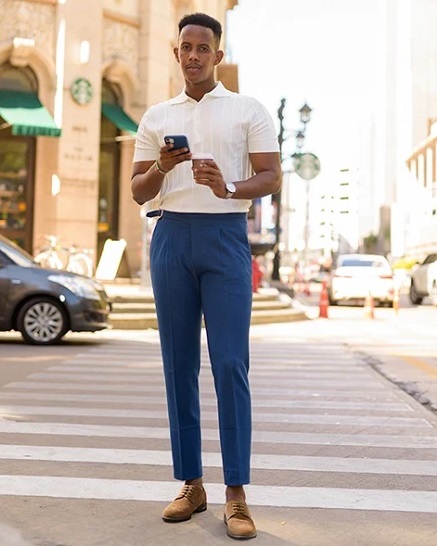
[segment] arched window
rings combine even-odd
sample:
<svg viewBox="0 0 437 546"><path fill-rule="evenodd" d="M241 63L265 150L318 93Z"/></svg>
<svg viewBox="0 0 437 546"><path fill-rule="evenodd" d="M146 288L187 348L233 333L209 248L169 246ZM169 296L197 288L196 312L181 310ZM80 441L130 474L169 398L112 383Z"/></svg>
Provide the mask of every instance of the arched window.
<svg viewBox="0 0 437 546"><path fill-rule="evenodd" d="M30 252L32 251L33 209L34 187L35 139L21 134L13 134L11 123L3 117L0 109L0 233L11 239ZM0 90L4 95L17 94L31 94L37 96L38 82L36 75L29 67L16 67L7 62L0 66ZM0 107L5 105L0 99Z"/></svg>
<svg viewBox="0 0 437 546"><path fill-rule="evenodd" d="M5 63L0 66L0 89L29 92L37 94L38 88L38 83L37 78L33 70L28 67L23 67L21 68L15 67L9 63Z"/></svg>

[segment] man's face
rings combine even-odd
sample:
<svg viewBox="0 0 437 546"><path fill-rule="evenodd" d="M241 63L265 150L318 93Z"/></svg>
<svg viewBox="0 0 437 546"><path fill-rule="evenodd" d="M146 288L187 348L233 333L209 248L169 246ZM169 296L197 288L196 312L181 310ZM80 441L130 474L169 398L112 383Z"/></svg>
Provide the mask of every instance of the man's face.
<svg viewBox="0 0 437 546"><path fill-rule="evenodd" d="M180 64L185 80L193 84L199 84L213 77L215 65L219 63L223 55L218 49L218 45L216 39L212 30L203 26L195 25L187 25L182 30L179 36L179 44L175 51L176 58Z"/></svg>

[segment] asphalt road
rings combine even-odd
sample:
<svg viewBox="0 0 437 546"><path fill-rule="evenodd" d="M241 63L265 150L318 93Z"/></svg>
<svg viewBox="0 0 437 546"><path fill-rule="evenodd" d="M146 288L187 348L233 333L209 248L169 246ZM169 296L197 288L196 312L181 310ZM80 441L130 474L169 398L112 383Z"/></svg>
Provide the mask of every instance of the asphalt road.
<svg viewBox="0 0 437 546"><path fill-rule="evenodd" d="M437 419L433 406L437 372L436 309L430 306L402 307L396 315L392 309L375 309L375 319L366 318L361 307L330 307L328 319L318 319L317 294L297 298L314 319L296 323L252 327L251 380L254 414L252 482L247 489L248 499L259 533L253 544L269 546L284 545L315 546L436 546L437 526ZM23 345L16 334L0 334L0 545L78 546L207 545L234 544L226 535L222 520L224 495L213 386L204 342L201 381L205 479L208 495L208 510L181 524L166 524L159 518L164 507L176 494L180 485L172 479L165 402L157 332L106 331L95 335L68 335L59 347L37 348Z"/></svg>

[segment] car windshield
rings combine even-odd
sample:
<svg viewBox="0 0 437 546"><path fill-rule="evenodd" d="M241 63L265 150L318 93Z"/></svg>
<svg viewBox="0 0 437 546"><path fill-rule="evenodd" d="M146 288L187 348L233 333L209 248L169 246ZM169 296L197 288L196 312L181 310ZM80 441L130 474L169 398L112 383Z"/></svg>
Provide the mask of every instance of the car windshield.
<svg viewBox="0 0 437 546"><path fill-rule="evenodd" d="M364 260L356 259L345 259L340 262L339 266L344 267L356 267L354 266L363 267L385 267L385 266L381 261L375 260L370 260L362 259Z"/></svg>
<svg viewBox="0 0 437 546"><path fill-rule="evenodd" d="M6 242L0 238L0 251L4 254L10 259L17 265L24 267L35 267L36 263L34 261L32 256L22 249L16 245L11 241Z"/></svg>

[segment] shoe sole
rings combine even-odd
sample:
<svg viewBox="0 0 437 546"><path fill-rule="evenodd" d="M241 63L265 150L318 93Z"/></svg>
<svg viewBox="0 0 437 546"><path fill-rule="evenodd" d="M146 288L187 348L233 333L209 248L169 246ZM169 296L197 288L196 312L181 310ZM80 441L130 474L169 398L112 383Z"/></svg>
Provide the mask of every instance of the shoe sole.
<svg viewBox="0 0 437 546"><path fill-rule="evenodd" d="M251 535L238 535L232 534L229 530L228 524L227 522L226 515L224 515L224 522L226 526L226 531L228 536L233 539L238 540L247 540L252 539L257 537L257 533L255 531L255 534Z"/></svg>
<svg viewBox="0 0 437 546"><path fill-rule="evenodd" d="M193 514L203 512L207 510L207 504L204 504L199 507L195 510L188 516L180 518L176 518L166 517L162 516L163 521L170 523L176 523L190 520Z"/></svg>

